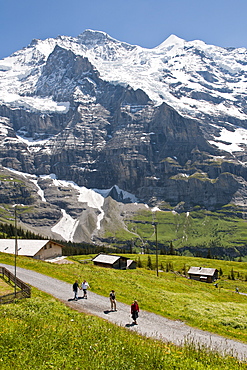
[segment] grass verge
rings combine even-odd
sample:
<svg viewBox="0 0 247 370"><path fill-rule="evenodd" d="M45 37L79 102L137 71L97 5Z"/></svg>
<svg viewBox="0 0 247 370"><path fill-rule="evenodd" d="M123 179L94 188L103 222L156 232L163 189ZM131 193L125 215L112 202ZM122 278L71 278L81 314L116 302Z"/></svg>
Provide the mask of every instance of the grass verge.
<svg viewBox="0 0 247 370"><path fill-rule="evenodd" d="M209 352L203 348L197 349L191 344L181 348L143 337L135 333L116 326L99 318L74 311L56 300L43 293L33 289L33 298L19 301L14 304L0 306L0 320L1 324L0 335L0 366L1 370L13 369L17 370L70 369L78 370L85 369L103 369L114 368L115 370L176 369L210 370L215 369L234 370L246 369L246 364L239 361L230 356L222 357L216 353Z"/></svg>
<svg viewBox="0 0 247 370"><path fill-rule="evenodd" d="M31 269L65 281L72 284L77 278L80 282L85 278L90 284L91 290L101 295L108 296L111 289L115 290L117 294L117 300L130 305L133 299L137 298L141 309L156 313L171 319L180 320L192 326L247 343L247 296L240 295L235 293L236 283L240 290L247 292L247 281L234 281L227 279L227 273L233 268L241 267L241 271L245 274L246 263L200 259L176 256L160 256L161 261L164 265L168 262L173 265L174 270L178 271L182 266L195 265L222 268L225 275L218 281L219 289L215 288L213 284L208 284L187 279L172 272L161 272L157 278L155 271L143 268L123 271L98 267L88 263L80 263L84 259L88 259L90 255L73 257L75 263L70 265L57 265L18 256L18 266ZM0 254L0 262L9 264L13 264L13 256ZM144 263L148 256L141 255ZM69 290L68 295L73 293Z"/></svg>

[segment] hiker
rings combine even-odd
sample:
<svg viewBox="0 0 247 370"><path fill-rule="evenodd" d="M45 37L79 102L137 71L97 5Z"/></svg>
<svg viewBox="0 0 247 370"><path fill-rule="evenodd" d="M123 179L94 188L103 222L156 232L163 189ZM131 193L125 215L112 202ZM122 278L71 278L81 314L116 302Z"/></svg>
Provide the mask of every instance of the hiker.
<svg viewBox="0 0 247 370"><path fill-rule="evenodd" d="M82 289L84 294L82 298L88 299L87 298L87 289L90 288L90 287L87 281L85 280L84 280L81 285L81 289Z"/></svg>
<svg viewBox="0 0 247 370"><path fill-rule="evenodd" d="M73 285L74 299L75 300L77 301L78 299L78 290L79 284L78 286L78 282L77 279Z"/></svg>
<svg viewBox="0 0 247 370"><path fill-rule="evenodd" d="M136 325L137 325L137 321L136 321L139 315L138 316L139 311L139 308L137 300L134 300L133 304L131 306L131 314L133 319L133 323Z"/></svg>
<svg viewBox="0 0 247 370"><path fill-rule="evenodd" d="M239 293L239 289L240 288L236 287L236 293Z"/></svg>
<svg viewBox="0 0 247 370"><path fill-rule="evenodd" d="M116 297L114 289L113 291L112 289L109 295L111 304L111 311L117 311L116 306Z"/></svg>

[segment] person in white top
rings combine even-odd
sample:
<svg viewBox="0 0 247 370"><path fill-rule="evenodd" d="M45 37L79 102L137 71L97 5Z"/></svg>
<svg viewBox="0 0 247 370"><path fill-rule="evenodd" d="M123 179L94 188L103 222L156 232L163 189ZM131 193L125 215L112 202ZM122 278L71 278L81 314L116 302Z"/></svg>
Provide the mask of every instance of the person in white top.
<svg viewBox="0 0 247 370"><path fill-rule="evenodd" d="M82 289L84 294L83 297L83 298L87 299L87 289L90 288L90 287L87 281L85 280L84 280L81 285L81 289Z"/></svg>

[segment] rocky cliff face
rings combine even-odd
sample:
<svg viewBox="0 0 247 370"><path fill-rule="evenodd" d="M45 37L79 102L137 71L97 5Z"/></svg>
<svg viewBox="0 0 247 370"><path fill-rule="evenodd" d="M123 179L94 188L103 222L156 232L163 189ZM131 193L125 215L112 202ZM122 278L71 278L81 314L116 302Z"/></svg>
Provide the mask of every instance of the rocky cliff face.
<svg viewBox="0 0 247 370"><path fill-rule="evenodd" d="M31 206L22 216L22 224L51 236L63 234L55 227L61 219L71 220L71 235L64 233L64 239L79 240L90 240L92 234L103 235L100 225L107 224L104 211L105 197L97 206L90 206L86 199L78 201L82 187L89 189L111 189L106 193L116 200L126 204L134 199L150 205L158 205L165 202L178 211L188 210L197 205L209 209L216 209L231 202L245 207L247 177L245 136L246 118L246 92L237 93L227 85L242 82L246 73L245 69L246 51L221 51L195 41L193 45L177 38L167 41L151 52L111 39L107 34L87 31L76 39L64 37L42 41L36 39L30 46L2 61L0 65L1 82L0 89L0 162L3 176L9 179L1 181L0 202L5 204L20 203ZM47 176L55 173L57 179L74 182L78 188L65 185L54 185L55 179ZM225 68L219 62L219 54L226 58ZM178 70L187 78L187 86L179 77ZM193 72L192 67L197 60L197 68ZM154 73L154 59L158 67ZM121 195L114 185L123 190ZM111 219L108 200L108 218ZM177 62L183 65L176 69ZM127 191L131 196L122 196ZM231 67L229 60L234 57ZM9 172L8 168L19 172Z"/></svg>

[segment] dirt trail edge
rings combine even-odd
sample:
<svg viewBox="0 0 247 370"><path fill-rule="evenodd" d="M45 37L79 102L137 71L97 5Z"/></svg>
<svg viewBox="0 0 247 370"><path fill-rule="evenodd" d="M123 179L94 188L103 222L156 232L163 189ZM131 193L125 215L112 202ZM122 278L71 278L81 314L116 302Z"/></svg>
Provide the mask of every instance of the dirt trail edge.
<svg viewBox="0 0 247 370"><path fill-rule="evenodd" d="M182 345L189 342L199 346L204 346L212 350L220 353L224 355L231 355L243 361L247 361L247 344L233 340L227 339L218 335L197 329L189 326L180 321L176 321L170 320L158 315L142 310L140 311L140 315L137 326L132 326L132 320L130 316L130 306L117 301L117 312L110 312L110 303L108 297L101 296L90 291L88 293L88 299L80 299L81 291L79 291L79 297L78 301L73 301L72 284L67 283L33 271L17 267L17 277L23 281L57 298L67 305L78 311L92 314L100 317L120 326L125 327L140 334L167 342L173 343L177 345ZM0 265L5 267L14 274L14 266L2 264Z"/></svg>

